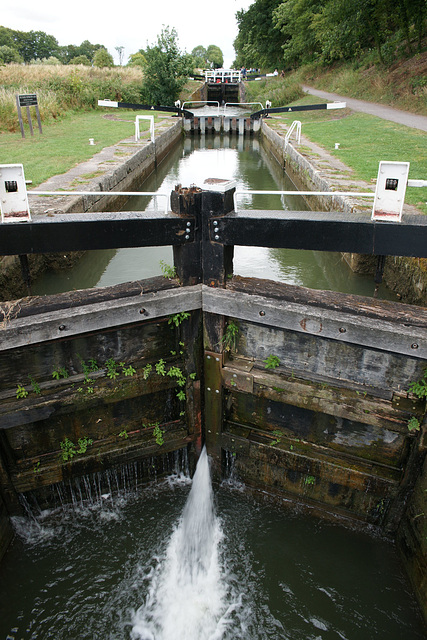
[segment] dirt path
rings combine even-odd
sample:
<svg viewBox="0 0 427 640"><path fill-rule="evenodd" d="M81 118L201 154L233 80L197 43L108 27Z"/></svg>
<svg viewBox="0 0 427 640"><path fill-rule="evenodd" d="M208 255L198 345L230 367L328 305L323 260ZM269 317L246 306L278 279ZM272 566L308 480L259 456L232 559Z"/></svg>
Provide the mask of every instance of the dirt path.
<svg viewBox="0 0 427 640"><path fill-rule="evenodd" d="M334 101L345 101L348 107L355 111L360 111L400 124L410 127L419 129L427 132L427 117L425 116L414 114L376 103L341 96L337 94L319 90L305 85L301 86L305 92L323 99Z"/></svg>

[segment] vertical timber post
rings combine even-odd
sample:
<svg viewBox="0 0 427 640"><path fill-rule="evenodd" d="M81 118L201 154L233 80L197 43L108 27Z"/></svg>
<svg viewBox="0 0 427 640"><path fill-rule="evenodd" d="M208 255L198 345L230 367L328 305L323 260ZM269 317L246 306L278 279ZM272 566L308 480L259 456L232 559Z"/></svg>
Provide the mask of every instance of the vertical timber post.
<svg viewBox="0 0 427 640"><path fill-rule="evenodd" d="M208 190L202 191L202 204L201 208L202 226L202 252L203 284L212 287L225 287L227 277L232 274L233 248L222 243L218 226L218 218L222 217L234 209L233 197L235 189L234 184L228 181L214 180L208 180L204 182ZM223 412L222 357L222 342L224 327L224 318L220 315L204 312L203 317L204 369L205 378L204 383L204 418L205 440L208 452L213 457L213 475L219 478L221 470L221 453L220 436L222 428Z"/></svg>
<svg viewBox="0 0 427 640"><path fill-rule="evenodd" d="M210 287L225 287L227 279L232 274L234 247L224 245L221 239L217 220L234 210L233 196L235 189L235 184L227 180L209 179L204 182L204 189L193 187L187 189L177 185L171 196L172 211L186 219L188 227L193 234L193 242L183 243L174 247L174 265L182 286L188 286L200 283ZM196 381L192 388L187 390L190 399L188 420L193 433L198 432L201 418L202 438L214 460L213 473L219 477L221 466L221 455L220 438L223 410L222 365L222 341L224 326L224 316L206 312L192 313L193 321L186 326L185 344L192 344L192 353L188 356L201 376L204 394ZM203 343L199 328L203 324ZM200 323L200 316L204 318Z"/></svg>
<svg viewBox="0 0 427 640"><path fill-rule="evenodd" d="M195 187L183 188L178 184L171 194L171 208L174 213L178 214L186 220L185 242L173 247L174 265L178 277L182 286L189 286L201 283L202 279L201 246L201 189ZM196 452L200 455L202 443L202 402L201 381L203 377L202 334L202 309L191 312L191 318L181 326L181 338L186 346L185 353L186 367L188 371L196 372L196 380L187 382L186 391L187 400L186 405L186 421L190 435L196 435Z"/></svg>

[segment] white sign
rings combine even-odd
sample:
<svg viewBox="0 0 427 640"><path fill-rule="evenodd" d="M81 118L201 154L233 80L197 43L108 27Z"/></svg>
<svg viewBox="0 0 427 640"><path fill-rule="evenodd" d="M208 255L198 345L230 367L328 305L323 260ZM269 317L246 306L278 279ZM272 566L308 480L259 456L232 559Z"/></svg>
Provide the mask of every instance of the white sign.
<svg viewBox="0 0 427 640"><path fill-rule="evenodd" d="M372 214L372 220L378 221L399 222L401 221L403 207L408 179L410 162L395 162L381 161L379 166L374 203Z"/></svg>
<svg viewBox="0 0 427 640"><path fill-rule="evenodd" d="M9 165L0 165L0 198L1 222L11 222L30 221L31 219L28 201L23 165L21 164L13 164Z"/></svg>

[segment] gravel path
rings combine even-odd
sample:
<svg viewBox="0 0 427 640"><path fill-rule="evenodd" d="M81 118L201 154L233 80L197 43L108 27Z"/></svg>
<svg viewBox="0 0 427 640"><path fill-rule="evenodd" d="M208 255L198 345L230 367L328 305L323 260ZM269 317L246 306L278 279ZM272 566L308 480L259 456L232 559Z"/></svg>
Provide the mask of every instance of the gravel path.
<svg viewBox="0 0 427 640"><path fill-rule="evenodd" d="M425 116L414 114L379 104L341 96L337 94L319 90L308 86L303 85L302 87L305 92L323 99L334 101L345 101L348 107L355 111L360 111L400 124L427 132L427 117Z"/></svg>

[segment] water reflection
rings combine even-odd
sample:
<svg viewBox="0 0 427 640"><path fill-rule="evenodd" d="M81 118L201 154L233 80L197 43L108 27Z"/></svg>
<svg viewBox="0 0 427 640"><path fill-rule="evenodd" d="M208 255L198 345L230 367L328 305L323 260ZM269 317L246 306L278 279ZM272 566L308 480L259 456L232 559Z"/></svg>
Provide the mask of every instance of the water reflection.
<svg viewBox="0 0 427 640"><path fill-rule="evenodd" d="M211 177L235 180L238 190L296 190L294 185L280 166L266 151L257 139L232 134L186 137L148 179L143 186L143 190L169 192L173 190L176 184L201 186L206 179ZM234 272L239 275L265 278L316 289L330 290L372 296L375 288L373 278L354 274L342 259L340 254L332 253L249 247L235 247ZM173 264L172 247L150 247L89 252L75 268L66 272L45 274L33 285L33 292L37 295L91 287L100 287L161 275L160 260ZM309 210L302 196L255 195L248 194L238 197L238 209L283 210ZM154 198L141 196L130 198L126 206L127 211L147 210L160 211L164 203ZM388 299L397 299L395 295L382 286L377 297Z"/></svg>

